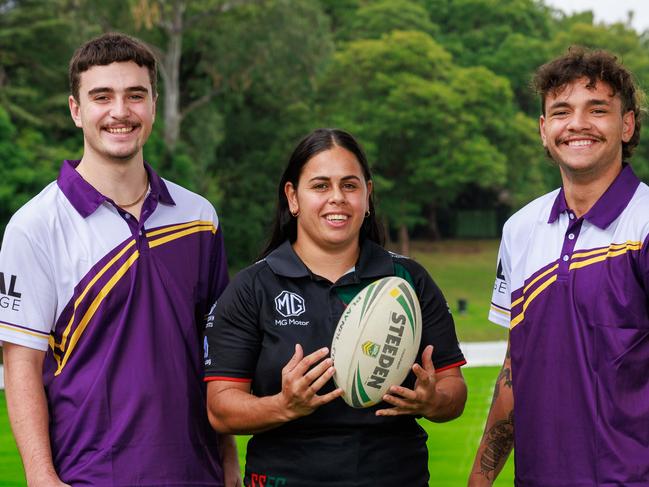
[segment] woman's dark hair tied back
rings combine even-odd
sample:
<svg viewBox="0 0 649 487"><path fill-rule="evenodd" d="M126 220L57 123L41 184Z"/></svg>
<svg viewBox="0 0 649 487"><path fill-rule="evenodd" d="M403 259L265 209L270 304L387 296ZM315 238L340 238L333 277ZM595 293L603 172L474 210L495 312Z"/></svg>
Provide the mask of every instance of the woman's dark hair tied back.
<svg viewBox="0 0 649 487"><path fill-rule="evenodd" d="M302 169L308 161L318 154L337 146L345 149L354 154L360 165L366 182L372 179L370 168L364 151L361 146L351 134L343 130L334 128L320 128L313 131L302 139L297 145L290 157L288 164L283 173L277 189L277 207L271 235L268 243L259 258L263 258L287 240L294 242L297 237L297 219L291 214L284 190L286 183L289 182L297 189ZM359 236L360 240L369 239L383 246L384 240L382 228L375 215L373 195L370 195L369 202L370 215L364 220Z"/></svg>

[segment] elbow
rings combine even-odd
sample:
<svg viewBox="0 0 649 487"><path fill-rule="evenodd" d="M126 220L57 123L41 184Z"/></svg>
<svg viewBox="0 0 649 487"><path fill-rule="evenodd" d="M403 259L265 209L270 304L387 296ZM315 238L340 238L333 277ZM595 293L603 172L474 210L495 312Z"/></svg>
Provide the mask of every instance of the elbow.
<svg viewBox="0 0 649 487"><path fill-rule="evenodd" d="M459 418L463 413L465 408L466 400L466 393L463 398L456 403L445 421L450 421Z"/></svg>
<svg viewBox="0 0 649 487"><path fill-rule="evenodd" d="M214 410L214 408L208 407L208 419L210 424L213 429L219 433L224 434L236 434L236 431L229 425L224 416L217 411Z"/></svg>

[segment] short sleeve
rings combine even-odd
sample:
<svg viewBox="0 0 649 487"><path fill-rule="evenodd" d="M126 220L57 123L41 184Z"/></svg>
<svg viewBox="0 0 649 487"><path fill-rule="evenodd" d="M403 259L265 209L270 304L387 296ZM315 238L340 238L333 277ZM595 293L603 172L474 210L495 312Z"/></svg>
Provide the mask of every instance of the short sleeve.
<svg viewBox="0 0 649 487"><path fill-rule="evenodd" d="M402 262L413 280L416 292L420 303L422 316L422 337L420 354L427 345L434 345L433 360L435 369L439 371L458 366L464 365L466 361L460 349L455 329L454 320L447 302L442 292L425 269L413 261L407 260Z"/></svg>
<svg viewBox="0 0 649 487"><path fill-rule="evenodd" d="M13 343L42 351L47 350L49 337L55 322L57 303L52 269L49 262L50 257L43 248L39 246L32 236L18 226L11 222L6 228L0 254L0 341Z"/></svg>
<svg viewBox="0 0 649 487"><path fill-rule="evenodd" d="M214 213L214 219L217 230L214 235L212 245L210 259L210 267L211 273L210 277L209 290L210 302L214 304L226 287L229 281L227 266L227 259L226 255L222 228L219 223L216 213Z"/></svg>
<svg viewBox="0 0 649 487"><path fill-rule="evenodd" d="M494 323L504 327L509 328L510 322L511 293L510 289L511 275L511 261L508 249L506 227L505 227L498 254L495 282L493 287L492 296L488 318Z"/></svg>
<svg viewBox="0 0 649 487"><path fill-rule="evenodd" d="M205 380L231 380L248 382L252 380L261 344L261 334L258 322L258 307L255 299L253 286L248 272L242 271L225 290L208 315L205 332Z"/></svg>
<svg viewBox="0 0 649 487"><path fill-rule="evenodd" d="M640 252L639 266L645 292L645 296L649 299L649 232L643 242Z"/></svg>

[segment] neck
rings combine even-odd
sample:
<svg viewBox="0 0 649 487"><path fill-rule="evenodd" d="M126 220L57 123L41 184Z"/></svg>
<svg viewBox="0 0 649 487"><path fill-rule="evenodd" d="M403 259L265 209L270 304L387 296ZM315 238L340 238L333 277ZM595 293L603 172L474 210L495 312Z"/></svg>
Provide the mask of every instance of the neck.
<svg viewBox="0 0 649 487"><path fill-rule="evenodd" d="M329 249L318 246L299 238L293 243L293 249L303 262L313 273L323 277L334 283L354 266L358 259L360 252L360 248L357 242L353 245L350 245L343 248L333 248Z"/></svg>
<svg viewBox="0 0 649 487"><path fill-rule="evenodd" d="M605 171L594 174L582 174L568 171L563 168L561 170L562 180L565 198L569 208L573 210L578 218L587 213L605 192L622 170L622 163L609 166Z"/></svg>
<svg viewBox="0 0 649 487"><path fill-rule="evenodd" d="M81 176L98 191L118 204L128 204L138 199L142 194L148 184L148 176L141 156L127 161L108 161L91 158L84 156L76 169ZM138 219L144 197L138 203L125 209Z"/></svg>

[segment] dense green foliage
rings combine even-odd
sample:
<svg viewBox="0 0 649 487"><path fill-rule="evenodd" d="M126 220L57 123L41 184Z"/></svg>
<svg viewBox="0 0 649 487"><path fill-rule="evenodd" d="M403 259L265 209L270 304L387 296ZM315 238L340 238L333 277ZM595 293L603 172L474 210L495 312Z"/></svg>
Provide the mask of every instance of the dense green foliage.
<svg viewBox="0 0 649 487"><path fill-rule="evenodd" d="M431 476L430 485L436 487L456 487L465 484L482 431L492 394L494 381L499 369L495 367L465 368L463 372L470 392L464 413L459 419L443 424L436 424L425 421L420 422L428 432L429 468ZM0 391L0 478L4 487L17 487L25 485L21 462L8 424L4 391ZM513 455L494 485L502 487L513 485ZM241 466L245 461L245 447L248 437L239 435L237 439Z"/></svg>
<svg viewBox="0 0 649 487"><path fill-rule="evenodd" d="M368 151L375 175L380 216L405 245L411 234L423 237L451 236L456 209L489 209L505 215L558 183L557 173L545 156L537 136L538 100L528 86L534 68L574 44L611 49L633 70L641 86L649 85L649 33L638 33L625 24L596 25L590 12L568 15L545 6L541 0L103 0L0 0L0 230L14 211L55 177L61 159L80 157L82 137L69 118L67 106L67 59L84 39L112 29L138 35L152 46L162 62L157 126L144 154L164 176L203 194L214 203L221 216L230 260L237 267L250 262L261 248L273 217L276 185L287 157L299 138L318 126L341 126L357 135ZM637 174L649 179L649 143L643 140L633 160Z"/></svg>

